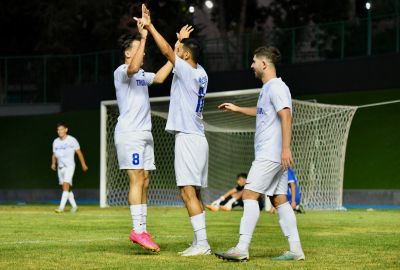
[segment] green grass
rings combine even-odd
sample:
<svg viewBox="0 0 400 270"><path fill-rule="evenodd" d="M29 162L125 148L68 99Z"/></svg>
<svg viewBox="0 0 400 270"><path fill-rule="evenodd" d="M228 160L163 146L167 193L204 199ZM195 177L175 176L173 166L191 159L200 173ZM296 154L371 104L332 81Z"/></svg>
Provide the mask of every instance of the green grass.
<svg viewBox="0 0 400 270"><path fill-rule="evenodd" d="M0 117L0 189L11 188L57 188L57 174L50 170L51 145L53 140L56 136L55 125L60 120L66 121L71 126L70 133L77 138L80 143L89 167L88 173L83 174L78 163L75 175L75 188L98 188L99 182L100 115L98 110L93 111L71 112L50 115L11 117ZM353 120L348 140L345 166L344 189L400 189L400 182L395 168L400 168L400 159L397 155L400 151L400 130L397 125L400 121L400 103L358 110ZM309 99L314 98L323 103L359 105L390 100L400 99L400 89L388 89L385 90L323 94L304 96L294 98Z"/></svg>
<svg viewBox="0 0 400 270"><path fill-rule="evenodd" d="M287 242L281 233L276 215L272 215L262 212L253 239L250 250L250 261L246 263L228 263L211 256L187 258L180 257L176 253L186 248L192 239L193 233L185 209L181 208L149 208L148 227L162 250L159 254L152 254L129 242L128 237L131 224L131 220L128 208L100 209L96 206L82 206L77 214L68 213L56 214L52 211L55 206L0 206L0 269L186 269L297 269L400 269L398 248L400 244L400 233L398 226L400 219L400 211L376 211L370 212L358 210L343 212L308 212L304 215L297 215L297 219L303 247L306 255L306 262L271 262L271 257L278 255L287 248ZM235 245L238 239L238 231L242 211L212 213L207 212L207 233L213 251L225 250Z"/></svg>

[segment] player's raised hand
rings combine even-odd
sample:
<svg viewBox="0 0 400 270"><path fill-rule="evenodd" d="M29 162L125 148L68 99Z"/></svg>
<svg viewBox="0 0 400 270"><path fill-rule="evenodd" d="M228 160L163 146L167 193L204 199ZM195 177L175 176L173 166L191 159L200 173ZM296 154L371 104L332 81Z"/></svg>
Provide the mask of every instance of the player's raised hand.
<svg viewBox="0 0 400 270"><path fill-rule="evenodd" d="M285 148L287 149L282 149L281 160L281 165L284 170L286 170L294 165L294 163L292 155L290 148Z"/></svg>
<svg viewBox="0 0 400 270"><path fill-rule="evenodd" d="M223 103L218 106L219 109L225 112L227 111L234 112L238 112L240 108L240 107L235 105L231 103Z"/></svg>
<svg viewBox="0 0 400 270"><path fill-rule="evenodd" d="M138 20L137 23L138 30L141 36L141 38L147 38L148 32L144 27L144 25L142 21L140 20Z"/></svg>
<svg viewBox="0 0 400 270"><path fill-rule="evenodd" d="M142 16L141 18L133 17L134 20L138 22L141 21L141 24L142 22L144 28L149 26L151 23L150 11L149 11L145 5L146 4L142 4Z"/></svg>
<svg viewBox="0 0 400 270"><path fill-rule="evenodd" d="M194 29L193 26L189 25L186 25L182 27L179 33L176 33L177 35L178 40L181 41L182 39L189 38L190 34Z"/></svg>

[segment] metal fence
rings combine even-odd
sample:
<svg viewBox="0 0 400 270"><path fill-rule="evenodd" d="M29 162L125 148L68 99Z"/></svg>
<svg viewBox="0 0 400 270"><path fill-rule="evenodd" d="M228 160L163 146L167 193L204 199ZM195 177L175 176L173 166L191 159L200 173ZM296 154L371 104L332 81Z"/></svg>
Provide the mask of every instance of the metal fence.
<svg viewBox="0 0 400 270"><path fill-rule="evenodd" d="M399 52L400 38L400 18L398 14L389 15L323 24L313 24L287 29L277 29L254 33L232 36L225 39L203 40L203 56L202 63L208 72L242 70L249 70L253 56L252 52L256 47L267 44L273 45L279 48L282 54L284 63L293 63L317 61L350 57L365 56ZM119 56L117 51L110 50L85 54L65 55L17 56L10 56L0 57L0 104L15 103L38 103L59 102L61 98L62 88L71 85L79 85L90 83L113 82L113 72L117 65Z"/></svg>

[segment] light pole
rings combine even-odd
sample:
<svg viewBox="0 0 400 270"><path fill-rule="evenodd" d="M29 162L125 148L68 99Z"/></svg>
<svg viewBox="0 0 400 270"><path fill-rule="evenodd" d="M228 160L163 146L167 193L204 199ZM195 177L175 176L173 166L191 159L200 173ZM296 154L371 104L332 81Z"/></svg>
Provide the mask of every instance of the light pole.
<svg viewBox="0 0 400 270"><path fill-rule="evenodd" d="M371 56L372 46L372 26L371 9L371 2L367 1L369 2L366 2L365 6L367 10L368 14L367 27L367 55L370 56Z"/></svg>

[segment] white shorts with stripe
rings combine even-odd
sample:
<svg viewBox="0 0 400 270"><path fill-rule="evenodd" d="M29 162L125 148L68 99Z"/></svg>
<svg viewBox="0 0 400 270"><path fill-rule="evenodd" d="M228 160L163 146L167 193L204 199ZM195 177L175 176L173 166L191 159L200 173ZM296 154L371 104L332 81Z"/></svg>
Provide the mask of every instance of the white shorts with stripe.
<svg viewBox="0 0 400 270"><path fill-rule="evenodd" d="M205 136L195 134L177 133L175 136L175 159L174 163L177 186L190 186L207 187L208 173L208 160L209 150L208 143Z"/></svg>
<svg viewBox="0 0 400 270"><path fill-rule="evenodd" d="M134 169L155 170L154 145L152 134L150 131L134 131L136 132L115 133L114 138L118 158L119 168L122 169Z"/></svg>
<svg viewBox="0 0 400 270"><path fill-rule="evenodd" d="M288 187L288 176L287 171L284 171L280 163L275 162L268 160L254 160L250 169L246 183L245 189L251 190L261 194L266 194L267 196L271 196L281 194L286 195Z"/></svg>
<svg viewBox="0 0 400 270"><path fill-rule="evenodd" d="M64 182L69 183L72 187L73 178L75 167L75 165L69 165L71 166L59 167L58 168L58 173L59 185L63 185Z"/></svg>

